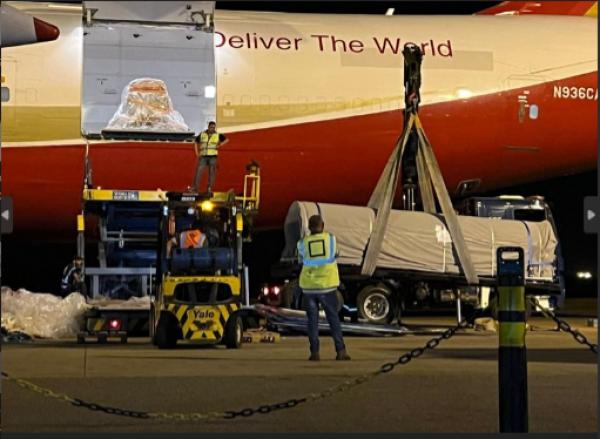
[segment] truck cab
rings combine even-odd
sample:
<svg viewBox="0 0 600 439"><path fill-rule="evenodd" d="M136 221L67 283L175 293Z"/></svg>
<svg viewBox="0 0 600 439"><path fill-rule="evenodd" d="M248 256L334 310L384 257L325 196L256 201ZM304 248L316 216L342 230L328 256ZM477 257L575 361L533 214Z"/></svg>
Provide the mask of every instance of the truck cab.
<svg viewBox="0 0 600 439"><path fill-rule="evenodd" d="M455 207L460 215L534 222L549 221L558 242L555 253L554 274L553 283L559 286L560 294L545 295L542 290L537 297L541 304L549 308L560 308L564 303L565 295L564 264L558 232L551 209L543 196L524 197L519 195L502 195L494 197L468 197ZM480 306L485 307L488 301L486 296L489 296L489 288L487 292L483 290L480 296ZM535 273L528 273L534 277Z"/></svg>

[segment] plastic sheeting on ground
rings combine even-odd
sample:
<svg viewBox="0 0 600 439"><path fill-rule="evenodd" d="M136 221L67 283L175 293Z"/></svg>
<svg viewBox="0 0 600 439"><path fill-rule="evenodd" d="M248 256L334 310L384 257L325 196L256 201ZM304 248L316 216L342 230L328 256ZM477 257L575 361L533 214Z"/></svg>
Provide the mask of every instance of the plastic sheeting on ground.
<svg viewBox="0 0 600 439"><path fill-rule="evenodd" d="M123 90L120 105L117 111L109 122L106 128L113 130L132 130L182 132L188 132L189 128L181 114L174 109L164 81L150 78L139 78L130 82Z"/></svg>
<svg viewBox="0 0 600 439"><path fill-rule="evenodd" d="M2 287L1 292L1 326L9 333L21 332L34 337L59 339L77 336L83 322L84 313L90 307L86 303L84 296L78 293L73 293L65 298L58 297L54 295L45 293L35 293L22 289L15 291L7 287Z"/></svg>

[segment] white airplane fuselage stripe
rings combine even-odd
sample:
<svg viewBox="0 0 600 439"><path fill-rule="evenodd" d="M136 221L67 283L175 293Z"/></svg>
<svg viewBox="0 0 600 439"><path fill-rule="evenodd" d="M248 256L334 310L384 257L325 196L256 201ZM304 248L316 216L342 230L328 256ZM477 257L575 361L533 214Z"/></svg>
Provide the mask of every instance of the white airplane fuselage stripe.
<svg viewBox="0 0 600 439"><path fill-rule="evenodd" d="M224 131L239 131L374 113L402 108L402 64L401 47L408 41L421 45L425 53L423 70L422 105L458 100L466 96L477 96L561 79L597 70L596 20L584 17L559 16L398 16L299 14L254 12L216 11L217 104L221 108L240 105L311 105L326 102L341 102L343 108L272 121L266 120L248 124L226 124ZM76 12L40 13L35 15L56 23L62 30L59 40L51 43L4 49L3 60L17 64L16 79L12 83L18 98L6 104L26 107L75 106L80 105L82 31L81 16ZM6 146L22 146L28 142L17 142Z"/></svg>

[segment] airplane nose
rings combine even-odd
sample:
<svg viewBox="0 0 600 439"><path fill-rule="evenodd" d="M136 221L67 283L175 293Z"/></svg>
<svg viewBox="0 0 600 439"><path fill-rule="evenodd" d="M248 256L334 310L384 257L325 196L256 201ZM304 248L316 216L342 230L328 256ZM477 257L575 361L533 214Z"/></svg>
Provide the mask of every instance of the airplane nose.
<svg viewBox="0 0 600 439"><path fill-rule="evenodd" d="M44 42L56 40L60 34L59 28L51 24L37 18L33 17L35 33L38 42Z"/></svg>

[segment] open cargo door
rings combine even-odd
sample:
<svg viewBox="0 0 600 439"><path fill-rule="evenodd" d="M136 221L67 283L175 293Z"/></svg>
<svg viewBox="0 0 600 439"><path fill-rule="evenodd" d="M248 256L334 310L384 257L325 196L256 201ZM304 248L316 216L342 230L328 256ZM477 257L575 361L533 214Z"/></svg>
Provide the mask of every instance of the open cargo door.
<svg viewBox="0 0 600 439"><path fill-rule="evenodd" d="M83 137L130 140L189 140L216 117L216 76L214 46L214 2L198 1L83 1L83 65L81 130Z"/></svg>

